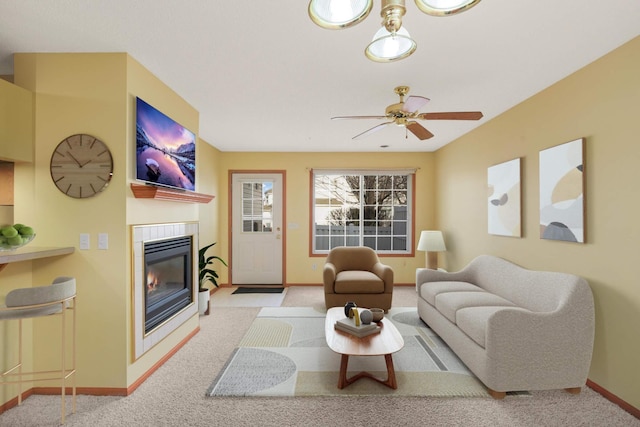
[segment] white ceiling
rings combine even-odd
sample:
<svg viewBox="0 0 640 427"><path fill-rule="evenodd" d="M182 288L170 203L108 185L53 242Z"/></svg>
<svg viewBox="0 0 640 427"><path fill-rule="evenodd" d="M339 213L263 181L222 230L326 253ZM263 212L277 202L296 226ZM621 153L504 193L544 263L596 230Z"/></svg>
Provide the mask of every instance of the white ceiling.
<svg viewBox="0 0 640 427"><path fill-rule="evenodd" d="M433 17L422 13L411 0L406 1L407 12L403 22L419 46L410 58L386 64L369 61L362 52L381 23L379 0L365 22L346 30L325 30L312 23L307 14L308 0L249 1L175 0L0 0L0 74L13 74L12 54L16 52L127 52L178 93L200 112L200 137L223 151L434 151L640 34L640 0L485 0L459 16ZM481 110L485 117L479 121L422 121L436 136L423 142L393 125L356 142L350 138L381 122L376 120L330 121L335 115L383 115L386 105L399 101L392 88L399 85L411 86L411 93L432 99L420 112Z"/></svg>

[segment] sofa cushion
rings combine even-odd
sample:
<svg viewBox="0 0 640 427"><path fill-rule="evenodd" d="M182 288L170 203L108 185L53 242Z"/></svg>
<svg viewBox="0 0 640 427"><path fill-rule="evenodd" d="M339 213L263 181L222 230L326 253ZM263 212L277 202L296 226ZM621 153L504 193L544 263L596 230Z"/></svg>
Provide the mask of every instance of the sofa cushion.
<svg viewBox="0 0 640 427"><path fill-rule="evenodd" d="M358 270L354 271L348 270L339 272L336 276L334 288L335 293L341 294L360 293L384 293L384 281L371 272Z"/></svg>
<svg viewBox="0 0 640 427"><path fill-rule="evenodd" d="M479 292L486 292L481 288L468 282L456 281L442 281L440 282L428 282L421 285L419 291L419 295L431 305L435 307L435 299L438 294L445 292L459 292L463 291L472 292L476 291Z"/></svg>
<svg viewBox="0 0 640 427"><path fill-rule="evenodd" d="M462 291L460 292L447 292L438 294L435 299L435 307L440 313L452 322L456 324L456 314L458 310L469 307L505 306L512 307L516 305L503 298L487 292L468 292Z"/></svg>
<svg viewBox="0 0 640 427"><path fill-rule="evenodd" d="M488 323L488 319L496 312L504 309L504 306L485 306L481 307L469 307L458 310L456 314L456 323L459 329L461 330L479 345L485 348L486 336L486 328Z"/></svg>

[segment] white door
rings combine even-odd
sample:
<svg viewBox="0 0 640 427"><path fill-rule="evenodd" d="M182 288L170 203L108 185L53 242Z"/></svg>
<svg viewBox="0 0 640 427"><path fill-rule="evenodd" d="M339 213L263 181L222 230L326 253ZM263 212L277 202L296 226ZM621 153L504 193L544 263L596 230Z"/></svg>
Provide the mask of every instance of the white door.
<svg viewBox="0 0 640 427"><path fill-rule="evenodd" d="M283 284L283 202L282 175L277 173L232 173L232 249L231 272L232 284Z"/></svg>

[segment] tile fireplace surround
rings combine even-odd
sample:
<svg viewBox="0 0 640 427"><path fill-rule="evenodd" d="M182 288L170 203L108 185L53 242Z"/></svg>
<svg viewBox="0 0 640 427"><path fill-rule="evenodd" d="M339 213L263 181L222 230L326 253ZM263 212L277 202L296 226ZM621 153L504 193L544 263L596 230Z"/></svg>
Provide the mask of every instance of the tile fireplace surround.
<svg viewBox="0 0 640 427"><path fill-rule="evenodd" d="M138 358L167 336L190 318L198 313L197 300L197 285L198 235L198 223L175 223L144 225L132 225L133 255L133 289L132 302L134 313L134 359ZM144 242L192 235L193 251L192 255L194 278L192 285L192 303L156 328L145 334L145 285L144 260Z"/></svg>

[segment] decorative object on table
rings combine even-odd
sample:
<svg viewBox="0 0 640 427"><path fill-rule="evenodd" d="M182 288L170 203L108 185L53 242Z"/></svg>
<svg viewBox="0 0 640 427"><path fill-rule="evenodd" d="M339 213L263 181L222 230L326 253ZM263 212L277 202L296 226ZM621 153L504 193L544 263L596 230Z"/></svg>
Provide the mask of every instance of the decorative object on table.
<svg viewBox="0 0 640 427"><path fill-rule="evenodd" d="M402 59L411 55L417 49L417 44L411 37L407 29L403 26L402 18L406 13L405 0L382 0L380 15L383 19L381 28L374 34L372 42L366 47L365 54L372 61L385 63ZM335 30L348 28L362 22L369 14L373 6L373 0L362 0L349 2L338 0L311 0L308 9L308 13L312 21L322 28ZM416 0L416 4L421 11L432 16L442 17L451 16L464 11L476 5L481 0L460 0L444 2L433 0Z"/></svg>
<svg viewBox="0 0 640 427"><path fill-rule="evenodd" d="M227 266L226 262L218 256L213 255L206 257L206 251L217 243L215 242L204 247L199 250L199 279L198 284L199 288L198 303L199 313L202 315L208 315L210 312L210 289L205 286L207 282L211 282L216 287L218 287L217 279L220 278L215 270L209 267L217 260L225 266Z"/></svg>
<svg viewBox="0 0 640 427"><path fill-rule="evenodd" d="M521 237L521 178L520 157L488 168L487 176L488 188L488 234L512 237Z"/></svg>
<svg viewBox="0 0 640 427"><path fill-rule="evenodd" d="M371 335L377 333L381 332L381 327L371 323L367 324L362 324L358 322L355 322L355 319L344 318L336 321L334 325L335 329L343 331L360 338Z"/></svg>
<svg viewBox="0 0 640 427"><path fill-rule="evenodd" d="M428 230L421 232L420 238L418 243L417 250L426 252L426 267L430 269L437 269L437 252L447 251L444 241L442 231Z"/></svg>
<svg viewBox="0 0 640 427"><path fill-rule="evenodd" d="M347 302L344 307L345 316L347 317L351 317L351 309L358 306L355 304L357 303L349 301L351 302Z"/></svg>
<svg viewBox="0 0 640 427"><path fill-rule="evenodd" d="M360 312L360 320L363 325L366 325L371 324L372 320L373 320L373 316L372 312L368 309L361 309Z"/></svg>
<svg viewBox="0 0 640 427"><path fill-rule="evenodd" d="M353 319L355 326L361 326L361 322L359 312L357 307L352 307L350 311L350 315L348 317L349 319Z"/></svg>
<svg viewBox="0 0 640 427"><path fill-rule="evenodd" d="M75 134L66 138L58 144L52 154L50 162L50 173L54 184L61 192L70 197L81 199L95 196L107 187L113 175L113 160L109 149L104 142L88 134Z"/></svg>
<svg viewBox="0 0 640 427"><path fill-rule="evenodd" d="M370 310L372 314L372 321L375 322L380 322L384 317L384 310L380 308L371 308Z"/></svg>
<svg viewBox="0 0 640 427"><path fill-rule="evenodd" d="M17 249L31 242L35 237L35 232L32 227L19 223L11 225L5 225L0 228L0 251L9 251Z"/></svg>
<svg viewBox="0 0 640 427"><path fill-rule="evenodd" d="M584 220L584 185L585 181L584 158L584 148L585 140L582 138L540 151L539 157L540 201L540 238L545 239L584 243L585 239Z"/></svg>

